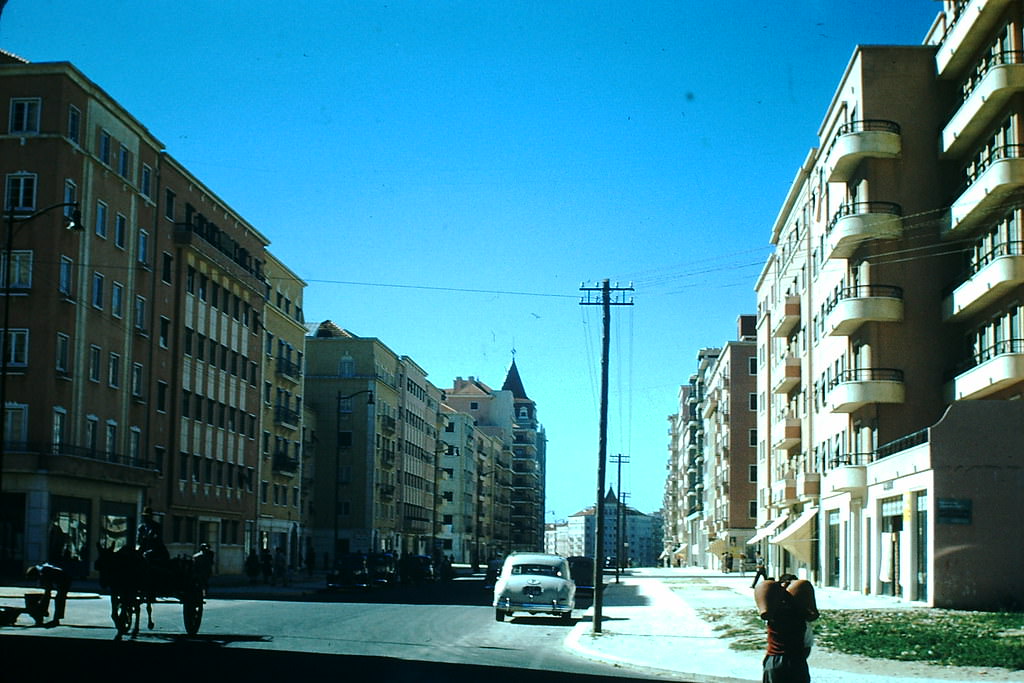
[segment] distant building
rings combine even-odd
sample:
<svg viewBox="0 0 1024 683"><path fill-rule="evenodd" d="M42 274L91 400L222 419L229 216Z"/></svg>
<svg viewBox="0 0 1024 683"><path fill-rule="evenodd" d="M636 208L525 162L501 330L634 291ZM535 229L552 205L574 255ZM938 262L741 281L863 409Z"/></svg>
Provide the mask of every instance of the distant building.
<svg viewBox="0 0 1024 683"><path fill-rule="evenodd" d="M621 548L622 566L649 567L657 565L662 551L663 521L661 515L646 515L633 508L620 504L613 490L609 488L603 502L604 528L604 544L606 559L617 560ZM577 555L596 557L596 523L595 506L590 506L568 517L565 526L565 541L559 545L567 556Z"/></svg>
<svg viewBox="0 0 1024 683"><path fill-rule="evenodd" d="M513 423L513 470L511 540L512 550L535 551L542 549L544 541L545 505L546 437L543 428L537 418L536 403L527 396L514 359L501 389L512 392L514 402Z"/></svg>

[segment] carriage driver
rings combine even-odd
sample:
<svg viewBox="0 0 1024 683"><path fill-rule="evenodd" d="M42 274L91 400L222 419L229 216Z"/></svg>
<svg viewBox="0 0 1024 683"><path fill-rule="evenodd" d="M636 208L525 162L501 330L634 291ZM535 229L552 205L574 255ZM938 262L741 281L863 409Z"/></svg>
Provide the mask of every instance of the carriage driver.
<svg viewBox="0 0 1024 683"><path fill-rule="evenodd" d="M154 517L152 508L148 506L144 508L142 521L137 529L136 546L146 560L157 562L169 562L169 553L162 539L162 526Z"/></svg>

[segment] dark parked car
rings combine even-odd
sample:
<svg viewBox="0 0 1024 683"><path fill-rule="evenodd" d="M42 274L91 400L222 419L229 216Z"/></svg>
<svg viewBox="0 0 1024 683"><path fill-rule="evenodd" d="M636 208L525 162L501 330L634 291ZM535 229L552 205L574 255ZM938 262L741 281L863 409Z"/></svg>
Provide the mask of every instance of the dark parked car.
<svg viewBox="0 0 1024 683"><path fill-rule="evenodd" d="M400 580L404 583L416 583L436 580L437 576L433 560L429 555L403 555L399 562L399 570Z"/></svg>
<svg viewBox="0 0 1024 683"><path fill-rule="evenodd" d="M581 556L574 556L566 558L570 568L571 576L576 586L577 592L586 593L592 593L594 589L594 575L595 563L592 557Z"/></svg>
<svg viewBox="0 0 1024 683"><path fill-rule="evenodd" d="M327 588L369 588L371 584L370 574L366 555L357 552L339 556L333 569L327 576Z"/></svg>
<svg viewBox="0 0 1024 683"><path fill-rule="evenodd" d="M371 583L378 586L388 586L395 585L398 581L398 570L397 561L394 555L390 553L372 553L367 557L367 562Z"/></svg>

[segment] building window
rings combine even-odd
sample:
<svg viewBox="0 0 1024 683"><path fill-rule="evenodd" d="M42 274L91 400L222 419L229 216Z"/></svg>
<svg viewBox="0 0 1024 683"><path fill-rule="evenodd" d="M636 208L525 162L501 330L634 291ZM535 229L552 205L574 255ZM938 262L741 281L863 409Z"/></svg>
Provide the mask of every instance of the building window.
<svg viewBox="0 0 1024 683"><path fill-rule="evenodd" d="M107 215L108 207L104 202L98 201L96 205L95 226L95 232L97 236L105 239L108 233L107 224Z"/></svg>
<svg viewBox="0 0 1024 683"><path fill-rule="evenodd" d="M757 373L757 357L749 357L748 360L748 374L754 377Z"/></svg>
<svg viewBox="0 0 1024 683"><path fill-rule="evenodd" d="M65 409L59 406L54 408L51 436L51 441L55 452L59 453L65 440L65 435L67 418L67 414Z"/></svg>
<svg viewBox="0 0 1024 683"><path fill-rule="evenodd" d="M757 411L758 402L756 393L748 393L748 406L749 410L753 411Z"/></svg>
<svg viewBox="0 0 1024 683"><path fill-rule="evenodd" d="M117 423L109 419L105 426L105 451L109 454L117 453Z"/></svg>
<svg viewBox="0 0 1024 683"><path fill-rule="evenodd" d="M163 282L168 283L172 283L172 276L173 258L171 254L164 252L163 251L162 258L161 277Z"/></svg>
<svg viewBox="0 0 1024 683"><path fill-rule="evenodd" d="M748 516L752 519L756 519L758 506L756 500L749 500L748 503Z"/></svg>
<svg viewBox="0 0 1024 683"><path fill-rule="evenodd" d="M120 385L120 355L115 353L110 353L108 357L108 385L113 388L118 388Z"/></svg>
<svg viewBox="0 0 1024 683"><path fill-rule="evenodd" d="M31 212L35 210L36 181L37 175L26 173L7 174L6 181L5 209L9 211L22 212Z"/></svg>
<svg viewBox="0 0 1024 683"><path fill-rule="evenodd" d="M748 445L752 447L757 446L757 429L753 428L748 430Z"/></svg>
<svg viewBox="0 0 1024 683"><path fill-rule="evenodd" d="M6 331L4 350L8 367L27 367L28 363L28 351L29 331L26 329L11 329Z"/></svg>
<svg viewBox="0 0 1024 683"><path fill-rule="evenodd" d="M161 316L159 324L159 344L161 348L169 348L170 321L168 318Z"/></svg>
<svg viewBox="0 0 1024 683"><path fill-rule="evenodd" d="M150 198L152 189L152 170L148 165L144 164L142 166L140 182L140 191L143 196Z"/></svg>
<svg viewBox="0 0 1024 683"><path fill-rule="evenodd" d="M9 284L12 289L29 289L31 285L32 259L32 251L28 250L20 250L18 251L12 251L10 255L11 267ZM4 273L6 266L6 259L0 259L0 282L6 277ZM1 257L4 252L0 252Z"/></svg>
<svg viewBox="0 0 1024 683"><path fill-rule="evenodd" d="M111 138L110 134L108 131L101 129L99 133L98 146L98 155L101 162L106 165L110 166Z"/></svg>
<svg viewBox="0 0 1024 683"><path fill-rule="evenodd" d="M124 285L115 281L112 285L112 299L111 303L112 311L112 315L116 318L122 318L123 316L124 303L123 299L124 295Z"/></svg>
<svg viewBox="0 0 1024 683"><path fill-rule="evenodd" d="M140 399L143 395L143 365L140 363L133 363L131 375L131 391L133 396Z"/></svg>
<svg viewBox="0 0 1024 683"><path fill-rule="evenodd" d="M148 232L144 230L139 230L139 237L137 253L137 261L141 264L148 265L149 237Z"/></svg>
<svg viewBox="0 0 1024 683"><path fill-rule="evenodd" d="M168 188L165 191L165 209L164 214L167 219L173 222L175 219L175 202L176 196L175 192Z"/></svg>
<svg viewBox="0 0 1024 683"><path fill-rule="evenodd" d="M92 279L92 289L91 300L93 307L102 310L103 308L103 300L104 276L100 273L94 272Z"/></svg>
<svg viewBox="0 0 1024 683"><path fill-rule="evenodd" d="M100 380L101 349L97 346L94 345L90 347L89 358L89 377L90 381L97 382L101 381Z"/></svg>
<svg viewBox="0 0 1024 683"><path fill-rule="evenodd" d="M73 262L69 257L61 256L59 266L58 287L59 291L62 295L69 296L72 294L72 276Z"/></svg>
<svg viewBox="0 0 1024 683"><path fill-rule="evenodd" d="M208 277L205 275L200 274L199 280L198 291L198 295L200 300L204 302L208 301L207 300Z"/></svg>
<svg viewBox="0 0 1024 683"><path fill-rule="evenodd" d="M64 204L71 204L77 202L77 186L73 180L66 179L64 183ZM69 218L73 216L75 207L71 206L64 206L64 215Z"/></svg>
<svg viewBox="0 0 1024 683"><path fill-rule="evenodd" d="M80 145L81 112L75 105L69 105L68 114L68 119L67 132L68 138L74 145Z"/></svg>
<svg viewBox="0 0 1024 683"><path fill-rule="evenodd" d="M131 157L131 152L123 145L119 145L118 166L118 174L123 178L130 181Z"/></svg>
<svg viewBox="0 0 1024 683"><path fill-rule="evenodd" d="M167 406L168 383L163 381L158 381L157 386L156 407L158 412L166 412Z"/></svg>
<svg viewBox="0 0 1024 683"><path fill-rule="evenodd" d="M57 337L55 367L59 374L66 375L69 371L69 361L70 337L63 333L58 333Z"/></svg>
<svg viewBox="0 0 1024 683"><path fill-rule="evenodd" d="M95 452L98 447L98 418L94 415L88 415L86 418L84 440L85 438L85 445L91 452Z"/></svg>
<svg viewBox="0 0 1024 683"><path fill-rule="evenodd" d="M119 213L115 217L115 231L114 242L117 247L123 249L125 248L126 242L127 221L125 216Z"/></svg>
<svg viewBox="0 0 1024 683"><path fill-rule="evenodd" d="M11 112L9 130L10 134L33 134L39 132L41 102L41 98L12 98L11 103Z"/></svg>
<svg viewBox="0 0 1024 683"><path fill-rule="evenodd" d="M135 302L134 321L135 329L143 333L146 333L146 301L144 297L140 296L136 296Z"/></svg>
<svg viewBox="0 0 1024 683"><path fill-rule="evenodd" d="M748 481L752 483L757 483L757 465L752 464L748 466Z"/></svg>

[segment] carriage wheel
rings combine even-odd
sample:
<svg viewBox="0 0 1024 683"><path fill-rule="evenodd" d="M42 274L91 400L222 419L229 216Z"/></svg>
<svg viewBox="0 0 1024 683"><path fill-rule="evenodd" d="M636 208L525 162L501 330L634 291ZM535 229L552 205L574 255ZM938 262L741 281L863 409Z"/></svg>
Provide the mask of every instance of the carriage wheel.
<svg viewBox="0 0 1024 683"><path fill-rule="evenodd" d="M203 598L201 592L191 592L183 597L183 619L186 632L190 635L196 635L199 631L202 619L203 611Z"/></svg>
<svg viewBox="0 0 1024 683"><path fill-rule="evenodd" d="M112 595L112 601L114 602L113 613L115 627L119 636L123 636L129 632L132 626L133 618L136 612L134 599L130 597L122 595Z"/></svg>

